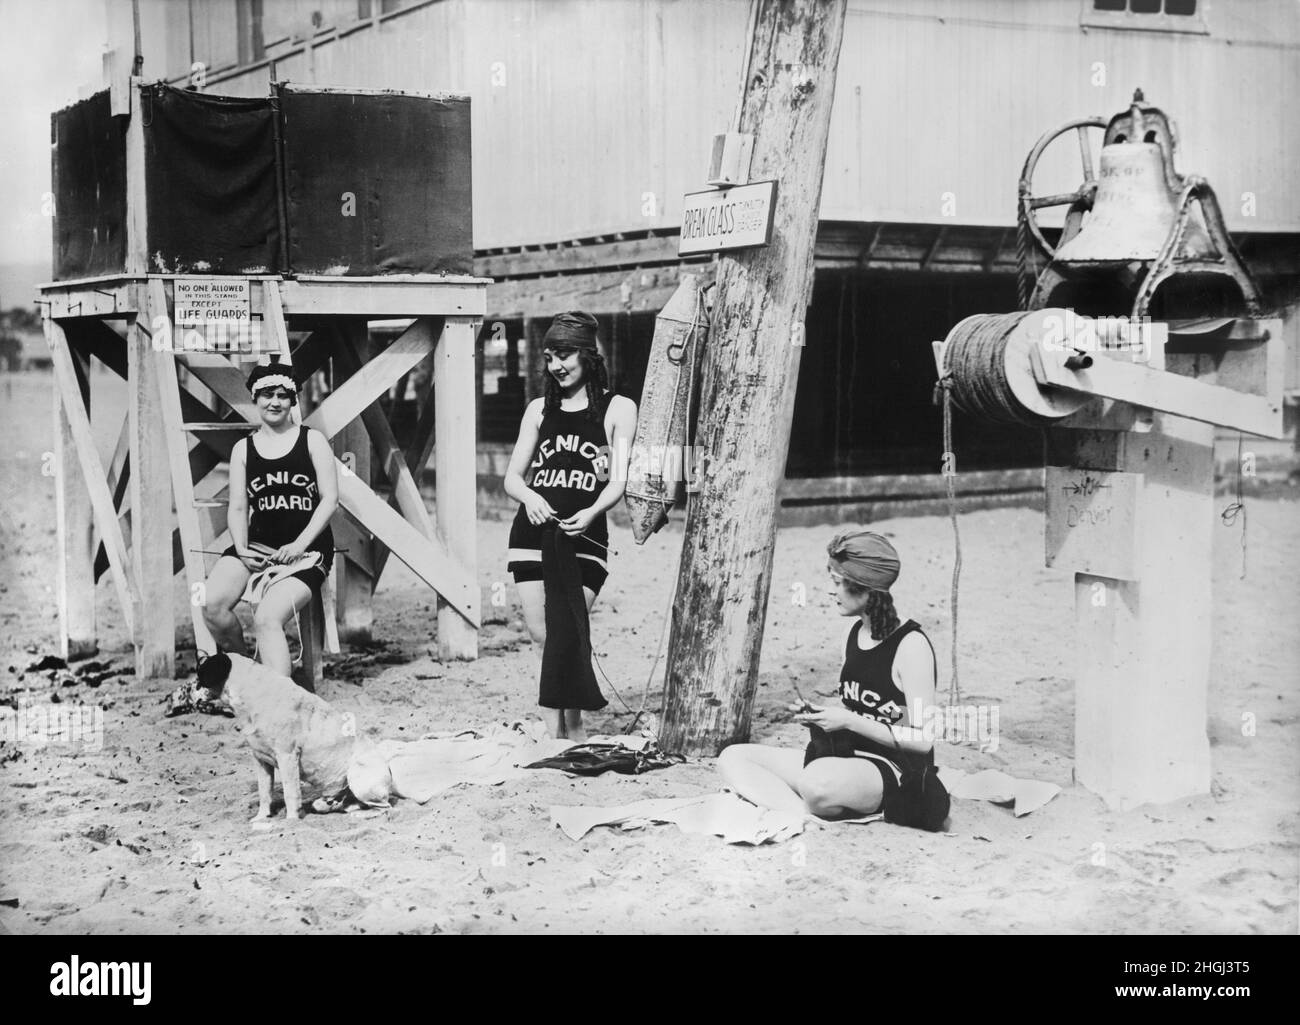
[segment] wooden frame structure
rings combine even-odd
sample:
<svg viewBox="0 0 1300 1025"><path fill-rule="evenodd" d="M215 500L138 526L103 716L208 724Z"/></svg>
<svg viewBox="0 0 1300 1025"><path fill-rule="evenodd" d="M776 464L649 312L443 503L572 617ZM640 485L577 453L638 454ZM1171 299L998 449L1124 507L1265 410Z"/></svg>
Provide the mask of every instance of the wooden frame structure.
<svg viewBox="0 0 1300 1025"><path fill-rule="evenodd" d="M364 278L248 275L251 317L261 326L261 352L192 351L172 318L176 275L127 274L41 286L45 330L55 372L59 630L63 654L71 658L96 649L94 585L102 570L110 573L134 645L136 675L173 677L175 670L174 571L184 570L191 594L190 613L198 648L213 649L202 613L203 582L219 550L229 543L224 482L211 476L239 438L256 429L257 416L244 385L248 363L276 351L301 380L333 361L335 390L301 421L333 440L338 456L340 510L332 522L341 553L335 561L340 623L366 631L371 593L391 552L438 593L438 645L440 658L476 658L480 600L476 576L475 335L484 313L487 279L444 275L407 275ZM95 356L128 382L128 408L110 462L103 464L91 425L89 358ZM432 356L434 380L409 446L400 447L377 400L405 374ZM380 353L365 352L366 320L413 317L409 328ZM436 520L427 514L415 479L432 455L436 463ZM374 469L392 494L387 501L371 490L370 452L379 456ZM140 226L128 217L129 238L144 238ZM139 196L129 198L129 210L144 210ZM125 337L110 325L125 322Z"/></svg>

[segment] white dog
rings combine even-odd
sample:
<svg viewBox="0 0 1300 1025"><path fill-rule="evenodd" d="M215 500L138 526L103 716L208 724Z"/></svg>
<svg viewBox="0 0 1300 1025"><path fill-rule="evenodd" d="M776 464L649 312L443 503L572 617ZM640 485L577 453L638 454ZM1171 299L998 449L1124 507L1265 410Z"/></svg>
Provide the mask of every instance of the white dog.
<svg viewBox="0 0 1300 1025"><path fill-rule="evenodd" d="M259 663L237 654L219 653L199 662L196 696L213 702L224 695L240 723L257 765L259 804L253 823L271 818L271 801L275 772L279 772L288 820L300 817L304 799L318 812L339 808L349 793L364 805L387 806L393 785L386 761L370 743L358 736L354 718L331 707L326 701Z"/></svg>

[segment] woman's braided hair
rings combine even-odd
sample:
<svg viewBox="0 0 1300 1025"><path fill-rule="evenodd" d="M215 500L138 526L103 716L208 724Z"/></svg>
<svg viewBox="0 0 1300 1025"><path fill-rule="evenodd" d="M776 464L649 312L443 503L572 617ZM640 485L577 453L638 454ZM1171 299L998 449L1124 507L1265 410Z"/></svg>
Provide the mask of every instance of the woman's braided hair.
<svg viewBox="0 0 1300 1025"><path fill-rule="evenodd" d="M865 594L867 598L865 613L868 619L872 639L879 641L886 638L898 628L900 621L896 612L892 596L889 591L872 589L846 580L847 587L851 594L860 597Z"/></svg>

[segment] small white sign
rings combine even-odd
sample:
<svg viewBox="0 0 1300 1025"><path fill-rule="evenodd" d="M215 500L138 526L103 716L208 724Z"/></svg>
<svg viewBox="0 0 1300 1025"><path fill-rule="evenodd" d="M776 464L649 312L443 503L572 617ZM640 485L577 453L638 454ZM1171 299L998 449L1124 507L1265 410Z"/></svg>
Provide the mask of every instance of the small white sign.
<svg viewBox="0 0 1300 1025"><path fill-rule="evenodd" d="M679 244L679 256L684 255L766 245L770 242L776 201L777 182L773 180L688 194L684 198L683 216Z"/></svg>
<svg viewBox="0 0 1300 1025"><path fill-rule="evenodd" d="M237 324L251 321L249 279L241 277L216 278L177 277L174 282L174 303L175 323L182 326L221 323Z"/></svg>

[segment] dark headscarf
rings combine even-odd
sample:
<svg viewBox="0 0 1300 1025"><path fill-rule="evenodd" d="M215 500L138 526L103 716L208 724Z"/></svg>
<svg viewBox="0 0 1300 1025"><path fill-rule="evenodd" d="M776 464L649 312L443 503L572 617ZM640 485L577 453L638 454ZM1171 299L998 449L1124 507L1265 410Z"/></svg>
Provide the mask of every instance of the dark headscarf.
<svg viewBox="0 0 1300 1025"><path fill-rule="evenodd" d="M567 311L555 316L543 339L543 347L551 349L567 348L597 352L597 335L598 323L595 317L582 311Z"/></svg>
<svg viewBox="0 0 1300 1025"><path fill-rule="evenodd" d="M886 591L897 580L900 569L900 562L897 552L890 542L882 536L865 530L840 533L828 544L828 553L836 572L856 584L876 590Z"/></svg>

